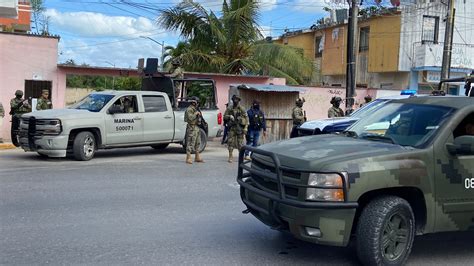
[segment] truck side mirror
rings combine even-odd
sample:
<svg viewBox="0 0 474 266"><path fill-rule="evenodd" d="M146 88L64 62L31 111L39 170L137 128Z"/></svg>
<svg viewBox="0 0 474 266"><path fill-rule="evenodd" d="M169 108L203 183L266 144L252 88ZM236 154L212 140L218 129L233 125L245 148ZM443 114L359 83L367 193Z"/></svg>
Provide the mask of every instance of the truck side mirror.
<svg viewBox="0 0 474 266"><path fill-rule="evenodd" d="M122 111L121 107L116 105L112 105L108 110L108 113L113 115L114 114L118 113L122 113Z"/></svg>
<svg viewBox="0 0 474 266"><path fill-rule="evenodd" d="M463 136L460 136L454 139L454 143L448 143L447 142L446 147L449 153L453 155L474 155L474 136L466 135Z"/></svg>

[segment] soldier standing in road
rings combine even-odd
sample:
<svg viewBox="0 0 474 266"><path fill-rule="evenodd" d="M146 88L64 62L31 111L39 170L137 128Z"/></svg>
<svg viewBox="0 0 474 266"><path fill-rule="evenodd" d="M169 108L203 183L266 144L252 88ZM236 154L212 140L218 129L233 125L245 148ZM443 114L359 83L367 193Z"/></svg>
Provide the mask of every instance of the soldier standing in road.
<svg viewBox="0 0 474 266"><path fill-rule="evenodd" d="M49 99L49 90L45 89L43 91L42 89L42 94L37 103L36 110L44 110L51 109L53 108L52 103Z"/></svg>
<svg viewBox="0 0 474 266"><path fill-rule="evenodd" d="M170 73L168 76L172 78L181 79L185 78L184 77L184 70L181 66L181 60L178 58L176 58L172 60L172 68L170 69ZM176 108L178 105L178 101L182 87L182 82L174 82L175 90L175 102L174 104Z"/></svg>
<svg viewBox="0 0 474 266"><path fill-rule="evenodd" d="M2 104L0 101L0 143L3 143L2 133L3 119L5 115L5 112Z"/></svg>
<svg viewBox="0 0 474 266"><path fill-rule="evenodd" d="M330 102L332 105L333 106L329 108L328 113L328 118L341 117L345 116L343 110L339 107L342 100L341 98L336 96L337 97L332 97L331 101Z"/></svg>
<svg viewBox="0 0 474 266"><path fill-rule="evenodd" d="M304 112L302 108L305 101L304 98L302 99L297 99L295 104L297 105L292 109L292 115L293 125L292 130L290 134L290 138L298 137L298 133L297 128L303 124L306 120L306 118Z"/></svg>
<svg viewBox="0 0 474 266"><path fill-rule="evenodd" d="M244 135L246 134L248 126L248 118L247 113L243 107L239 105L241 98L236 95L232 95L232 106L228 107L225 112L224 117L225 121L229 127L228 132L229 135L228 140L228 147L229 153L228 162L232 164L233 156L233 148L240 150L243 144L244 139Z"/></svg>
<svg viewBox="0 0 474 266"><path fill-rule="evenodd" d="M255 147L258 145L258 141L260 136L260 132L263 128L263 136L266 137L266 123L264 113L260 109L260 103L258 100L254 100L251 108L247 112L248 117L249 119L249 123L247 137L247 143L245 144ZM246 160L250 160L250 152L246 150L245 157Z"/></svg>
<svg viewBox="0 0 474 266"><path fill-rule="evenodd" d="M227 144L228 130L228 126L226 122L224 122L224 129L222 138L221 143L223 146L226 142ZM226 108L227 109L229 105L229 103L227 103L225 104Z"/></svg>
<svg viewBox="0 0 474 266"><path fill-rule="evenodd" d="M21 115L25 113L31 112L31 109L27 101L27 100L22 99L23 95L23 91L19 90L18 89L15 93L15 98L11 99L10 104L10 115L12 115L11 135L12 143L18 148L19 144L17 136L19 130L20 120Z"/></svg>
<svg viewBox="0 0 474 266"><path fill-rule="evenodd" d="M201 159L199 151L200 143L200 133L199 122L201 118L202 114L198 109L198 98L194 95L190 100L191 104L186 110L184 120L187 124L186 133L186 164L192 164L191 154L194 150L195 154L195 162L203 163L204 161Z"/></svg>

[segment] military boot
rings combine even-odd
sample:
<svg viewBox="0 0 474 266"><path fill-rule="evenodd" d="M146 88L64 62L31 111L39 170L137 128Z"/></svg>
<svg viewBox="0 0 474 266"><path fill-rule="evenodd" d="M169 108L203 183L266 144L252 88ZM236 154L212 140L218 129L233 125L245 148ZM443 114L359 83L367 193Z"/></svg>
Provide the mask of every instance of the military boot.
<svg viewBox="0 0 474 266"><path fill-rule="evenodd" d="M204 160L200 157L200 153L198 152L196 152L195 155L195 162L202 163L204 163Z"/></svg>
<svg viewBox="0 0 474 266"><path fill-rule="evenodd" d="M193 163L192 160L191 153L186 153L186 163L188 164L192 164Z"/></svg>
<svg viewBox="0 0 474 266"><path fill-rule="evenodd" d="M228 160L229 163L232 163L233 159L233 152L231 151L229 151L229 155Z"/></svg>

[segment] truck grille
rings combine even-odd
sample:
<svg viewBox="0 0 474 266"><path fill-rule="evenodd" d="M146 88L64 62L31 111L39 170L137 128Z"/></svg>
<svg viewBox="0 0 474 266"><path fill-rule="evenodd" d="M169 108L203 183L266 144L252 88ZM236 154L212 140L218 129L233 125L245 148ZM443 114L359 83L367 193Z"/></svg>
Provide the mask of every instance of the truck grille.
<svg viewBox="0 0 474 266"><path fill-rule="evenodd" d="M41 119L36 119L33 115L32 117L24 118L21 119L20 127L20 131L19 133L20 137L28 137L28 135L36 137L45 135L45 131L49 128L51 128L51 120Z"/></svg>
<svg viewBox="0 0 474 266"><path fill-rule="evenodd" d="M252 172L251 176L253 180L256 184L256 186L269 192L277 194L279 193L278 183L274 180L272 180ZM251 167L262 171L269 172L276 174L275 166L271 166L254 158L252 161ZM286 184L282 186L286 195L293 198L298 198L298 189L295 187ZM299 181L301 178L301 174L288 171L282 170L282 174L283 178L290 179L290 180Z"/></svg>

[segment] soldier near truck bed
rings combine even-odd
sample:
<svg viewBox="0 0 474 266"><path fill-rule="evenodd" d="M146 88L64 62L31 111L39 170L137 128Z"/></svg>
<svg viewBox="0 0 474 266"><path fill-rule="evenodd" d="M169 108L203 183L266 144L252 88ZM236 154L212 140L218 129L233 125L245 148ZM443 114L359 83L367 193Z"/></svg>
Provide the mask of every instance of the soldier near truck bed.
<svg viewBox="0 0 474 266"><path fill-rule="evenodd" d="M27 100L22 98L23 96L23 91L19 90L18 89L15 93L15 98L11 99L10 102L10 115L12 115L11 135L12 143L17 147L19 147L19 144L17 136L18 134L20 123L20 119L22 114L26 113L31 112L31 108Z"/></svg>
<svg viewBox="0 0 474 266"><path fill-rule="evenodd" d="M244 138L248 128L248 116L246 111L243 107L239 105L241 98L236 95L232 95L232 105L227 108L224 115L224 119L229 128L228 131L229 136L228 139L228 147L229 153L228 162L232 164L233 156L233 149L240 150L243 144Z"/></svg>
<svg viewBox="0 0 474 266"><path fill-rule="evenodd" d="M186 164L192 164L191 152L195 152L195 162L203 163L205 161L201 159L199 151L200 143L200 134L199 122L202 117L202 113L198 109L198 97L194 96L190 98L191 104L186 110L184 117L184 121L187 122L186 135Z"/></svg>

